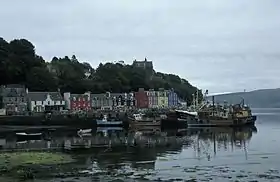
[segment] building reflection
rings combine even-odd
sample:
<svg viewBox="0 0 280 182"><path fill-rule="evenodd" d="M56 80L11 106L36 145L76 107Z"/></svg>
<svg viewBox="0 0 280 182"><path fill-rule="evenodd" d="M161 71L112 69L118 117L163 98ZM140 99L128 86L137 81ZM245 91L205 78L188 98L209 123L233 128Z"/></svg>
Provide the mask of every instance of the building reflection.
<svg viewBox="0 0 280 182"><path fill-rule="evenodd" d="M87 165L96 164L98 168L110 170L111 169L120 169L124 166L129 166L136 169L154 169L157 157L181 152L183 148L188 150L194 149L196 157L201 157L205 155L210 158L220 150L232 150L237 147L242 149L246 152L246 146L253 136L253 132L256 132L256 128L244 128L240 129L226 128L191 128L180 130L163 131L159 130L151 130L125 131L121 129L113 129L99 128L89 136L81 137L77 135L76 131L62 132L58 130L44 134L41 140L18 141L14 133L10 133L5 136L1 134L0 143L0 150L28 149L31 150L59 150L73 155L78 159L80 163Z"/></svg>

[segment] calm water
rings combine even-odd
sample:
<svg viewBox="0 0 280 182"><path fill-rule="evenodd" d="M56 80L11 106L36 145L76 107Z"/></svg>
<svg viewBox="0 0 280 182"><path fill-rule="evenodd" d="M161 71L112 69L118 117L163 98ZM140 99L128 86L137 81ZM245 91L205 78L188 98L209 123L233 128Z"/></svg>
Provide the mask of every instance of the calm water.
<svg viewBox="0 0 280 182"><path fill-rule="evenodd" d="M117 141L117 138L126 138L127 142L122 140L124 144L119 144L118 147L108 148L101 148L93 150L73 153L71 153L79 159L78 169L82 175L90 175L90 177L70 177L62 180L67 181L110 181L117 178L121 181L153 181L157 180L168 181L213 181L217 182L232 181L280 181L280 109L254 109L253 111L259 116L256 124L256 128L247 128L237 131L225 128L195 129L189 129L183 132L171 131L161 133L165 138L169 138L167 143L163 145L160 137L152 136L140 136L140 141L145 140L152 142L161 140L161 146L143 146L139 142L132 147L127 144L134 134L128 134L122 131L114 132L108 135L102 134L96 134L92 137L98 136L100 141L103 137L108 137ZM7 142L3 148L16 147L21 148L34 146L45 147L50 147L59 146L62 140L66 141L70 136L57 137L48 142L45 141L37 144L15 144ZM61 177L46 181L62 181ZM80 139L72 138L70 142L76 141ZM177 134L177 140L174 139Z"/></svg>

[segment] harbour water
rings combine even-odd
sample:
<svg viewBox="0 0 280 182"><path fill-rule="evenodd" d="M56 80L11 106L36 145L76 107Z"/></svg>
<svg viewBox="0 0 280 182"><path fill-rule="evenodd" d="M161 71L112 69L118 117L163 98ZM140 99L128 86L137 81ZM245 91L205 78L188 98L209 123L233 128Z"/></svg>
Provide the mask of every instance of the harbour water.
<svg viewBox="0 0 280 182"><path fill-rule="evenodd" d="M36 179L35 181L41 182L50 181L54 182L67 181L80 181L84 182L95 181L207 181L213 181L217 182L232 181L280 181L280 109L253 109L253 112L257 114L258 118L256 124L256 128L246 128L234 130L229 128L190 128L184 131L155 131L153 135L140 135L139 132L133 132L123 131L119 129L115 131L107 132L100 131L89 136L80 138L73 133L63 133L55 134L49 140L18 142L15 140L11 133L1 134L2 138L0 140L1 150L19 149L28 148L36 149L44 148L48 150L65 148L67 145L70 149L66 151L73 156L78 161L70 167L47 179ZM71 150L75 143L78 146L85 145L84 150ZM3 135L6 136L4 143L3 139ZM95 149L88 149L93 146Z"/></svg>

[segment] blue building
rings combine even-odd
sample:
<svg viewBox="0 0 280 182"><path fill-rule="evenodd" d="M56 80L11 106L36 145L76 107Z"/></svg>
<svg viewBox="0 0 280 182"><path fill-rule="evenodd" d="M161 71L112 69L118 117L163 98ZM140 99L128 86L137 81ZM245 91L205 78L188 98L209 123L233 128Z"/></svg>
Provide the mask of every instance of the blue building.
<svg viewBox="0 0 280 182"><path fill-rule="evenodd" d="M171 107L178 106L178 96L176 92L172 89L170 91L169 89L168 96L168 106Z"/></svg>

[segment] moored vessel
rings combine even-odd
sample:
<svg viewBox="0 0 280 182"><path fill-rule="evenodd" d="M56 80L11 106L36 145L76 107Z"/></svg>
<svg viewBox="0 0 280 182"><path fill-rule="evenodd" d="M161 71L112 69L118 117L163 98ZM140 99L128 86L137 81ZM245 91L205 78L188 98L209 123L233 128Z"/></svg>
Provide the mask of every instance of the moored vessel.
<svg viewBox="0 0 280 182"><path fill-rule="evenodd" d="M128 118L130 119L130 122L129 123L130 127L154 127L161 126L161 122L160 118L153 117L152 119L152 117L148 117L144 114L140 113L136 114L133 114L133 116Z"/></svg>
<svg viewBox="0 0 280 182"><path fill-rule="evenodd" d="M38 140L42 139L42 133L33 133L19 132L20 133L16 133L17 139L22 141L23 140Z"/></svg>
<svg viewBox="0 0 280 182"><path fill-rule="evenodd" d="M103 126L122 126L123 124L123 122L118 120L112 119L110 119L106 116L108 115L104 115L102 119L98 119L97 118L96 123L98 127Z"/></svg>
<svg viewBox="0 0 280 182"><path fill-rule="evenodd" d="M244 99L242 99L241 103L233 105L229 105L225 101L223 105L215 102L214 96L212 96L212 103L206 100L206 95L209 93L206 90L204 100L199 106L198 101L198 95L194 102L194 106L192 110L188 111L177 110L181 118L186 119L189 127L205 127L220 126L237 127L249 125L250 126L254 126L255 122L257 118L256 116L252 115L251 108L244 104Z"/></svg>
<svg viewBox="0 0 280 182"><path fill-rule="evenodd" d="M207 103L202 106L197 112L188 112L187 114L189 118L188 121L188 127L193 127L191 126L199 127L208 126L206 127L213 126L223 126L238 127L248 125L254 125L256 120L256 116L252 115L252 113L250 107L246 106L244 103L244 98L240 104L231 105L227 105L227 103L223 103L225 105L215 104L214 100L214 96L212 104Z"/></svg>

